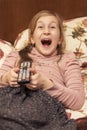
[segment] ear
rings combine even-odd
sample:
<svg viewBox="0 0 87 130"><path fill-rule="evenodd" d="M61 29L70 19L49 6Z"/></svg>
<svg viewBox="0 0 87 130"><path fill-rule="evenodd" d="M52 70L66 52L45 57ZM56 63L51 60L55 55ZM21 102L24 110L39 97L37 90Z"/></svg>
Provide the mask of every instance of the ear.
<svg viewBox="0 0 87 130"><path fill-rule="evenodd" d="M31 39L31 43L34 43L34 41L32 37L31 37L30 41Z"/></svg>
<svg viewBox="0 0 87 130"><path fill-rule="evenodd" d="M31 43L34 44L35 44L34 40L31 36Z"/></svg>
<svg viewBox="0 0 87 130"><path fill-rule="evenodd" d="M63 39L62 36L59 40L58 46L59 45L62 43Z"/></svg>

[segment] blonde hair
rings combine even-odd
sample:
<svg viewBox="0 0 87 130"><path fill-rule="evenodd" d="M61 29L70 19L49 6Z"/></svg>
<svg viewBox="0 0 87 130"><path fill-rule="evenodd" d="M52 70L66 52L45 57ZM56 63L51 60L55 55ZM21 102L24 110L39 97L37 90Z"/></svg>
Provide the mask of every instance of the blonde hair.
<svg viewBox="0 0 87 130"><path fill-rule="evenodd" d="M29 38L29 42L31 42L31 40L30 40L33 34L36 27L37 22L40 17L45 16L55 16L57 18L59 25L60 32L60 36L62 40L60 45L58 45L57 50L58 50L58 54L60 54L60 55L64 53L65 47L65 41L63 31L63 20L61 16L55 12L54 12L50 10L43 10L39 12L32 18L32 19L29 25L29 31L30 29Z"/></svg>
<svg viewBox="0 0 87 130"><path fill-rule="evenodd" d="M58 16L60 15L55 12L48 10L43 10L39 12L32 18L32 19L29 25L29 42L28 46L24 48L24 49L19 52L20 58L21 56L21 61L25 60L29 60L30 59L28 55L28 53L30 53L32 49L33 45L31 42L31 38L33 34L36 27L37 22L40 17L45 16L55 16L57 18L59 25L60 32L60 36L62 40L60 45L58 45L57 49L58 55L60 55L59 61L61 59L63 52L64 54L65 48L65 41L63 31L63 21L61 17L62 16Z"/></svg>

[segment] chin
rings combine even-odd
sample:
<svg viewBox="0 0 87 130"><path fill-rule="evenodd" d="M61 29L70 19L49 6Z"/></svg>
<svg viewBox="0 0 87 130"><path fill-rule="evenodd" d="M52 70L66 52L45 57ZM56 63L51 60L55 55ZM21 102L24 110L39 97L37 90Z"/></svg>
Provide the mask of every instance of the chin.
<svg viewBox="0 0 87 130"><path fill-rule="evenodd" d="M40 54L43 54L41 55L47 56L51 56L53 54L51 53L50 53L46 52L48 53L45 52Z"/></svg>
<svg viewBox="0 0 87 130"><path fill-rule="evenodd" d="M41 50L42 51L39 50L40 53L45 56L50 56L54 53L50 50L48 49L43 49L43 51Z"/></svg>

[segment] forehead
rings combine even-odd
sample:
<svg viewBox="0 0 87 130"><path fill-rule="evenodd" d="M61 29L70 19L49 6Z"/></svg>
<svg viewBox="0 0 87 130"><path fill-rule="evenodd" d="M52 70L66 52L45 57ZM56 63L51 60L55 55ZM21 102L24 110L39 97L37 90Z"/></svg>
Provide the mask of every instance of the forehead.
<svg viewBox="0 0 87 130"><path fill-rule="evenodd" d="M49 16L41 16L37 21L37 23L50 23L48 22L54 23L58 23L58 18L57 20L56 16L51 15Z"/></svg>

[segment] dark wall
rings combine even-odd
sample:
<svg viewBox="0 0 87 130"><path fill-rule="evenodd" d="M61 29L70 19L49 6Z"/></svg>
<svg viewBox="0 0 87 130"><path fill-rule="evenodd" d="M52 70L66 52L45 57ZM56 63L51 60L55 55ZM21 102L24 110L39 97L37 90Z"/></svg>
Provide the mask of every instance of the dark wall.
<svg viewBox="0 0 87 130"><path fill-rule="evenodd" d="M0 38L8 41L13 42L15 39L18 33L27 28L30 20L34 14L43 9L50 9L55 11L62 15L64 19L68 19L77 17L86 16L87 16L87 0L55 0L0 0Z"/></svg>

